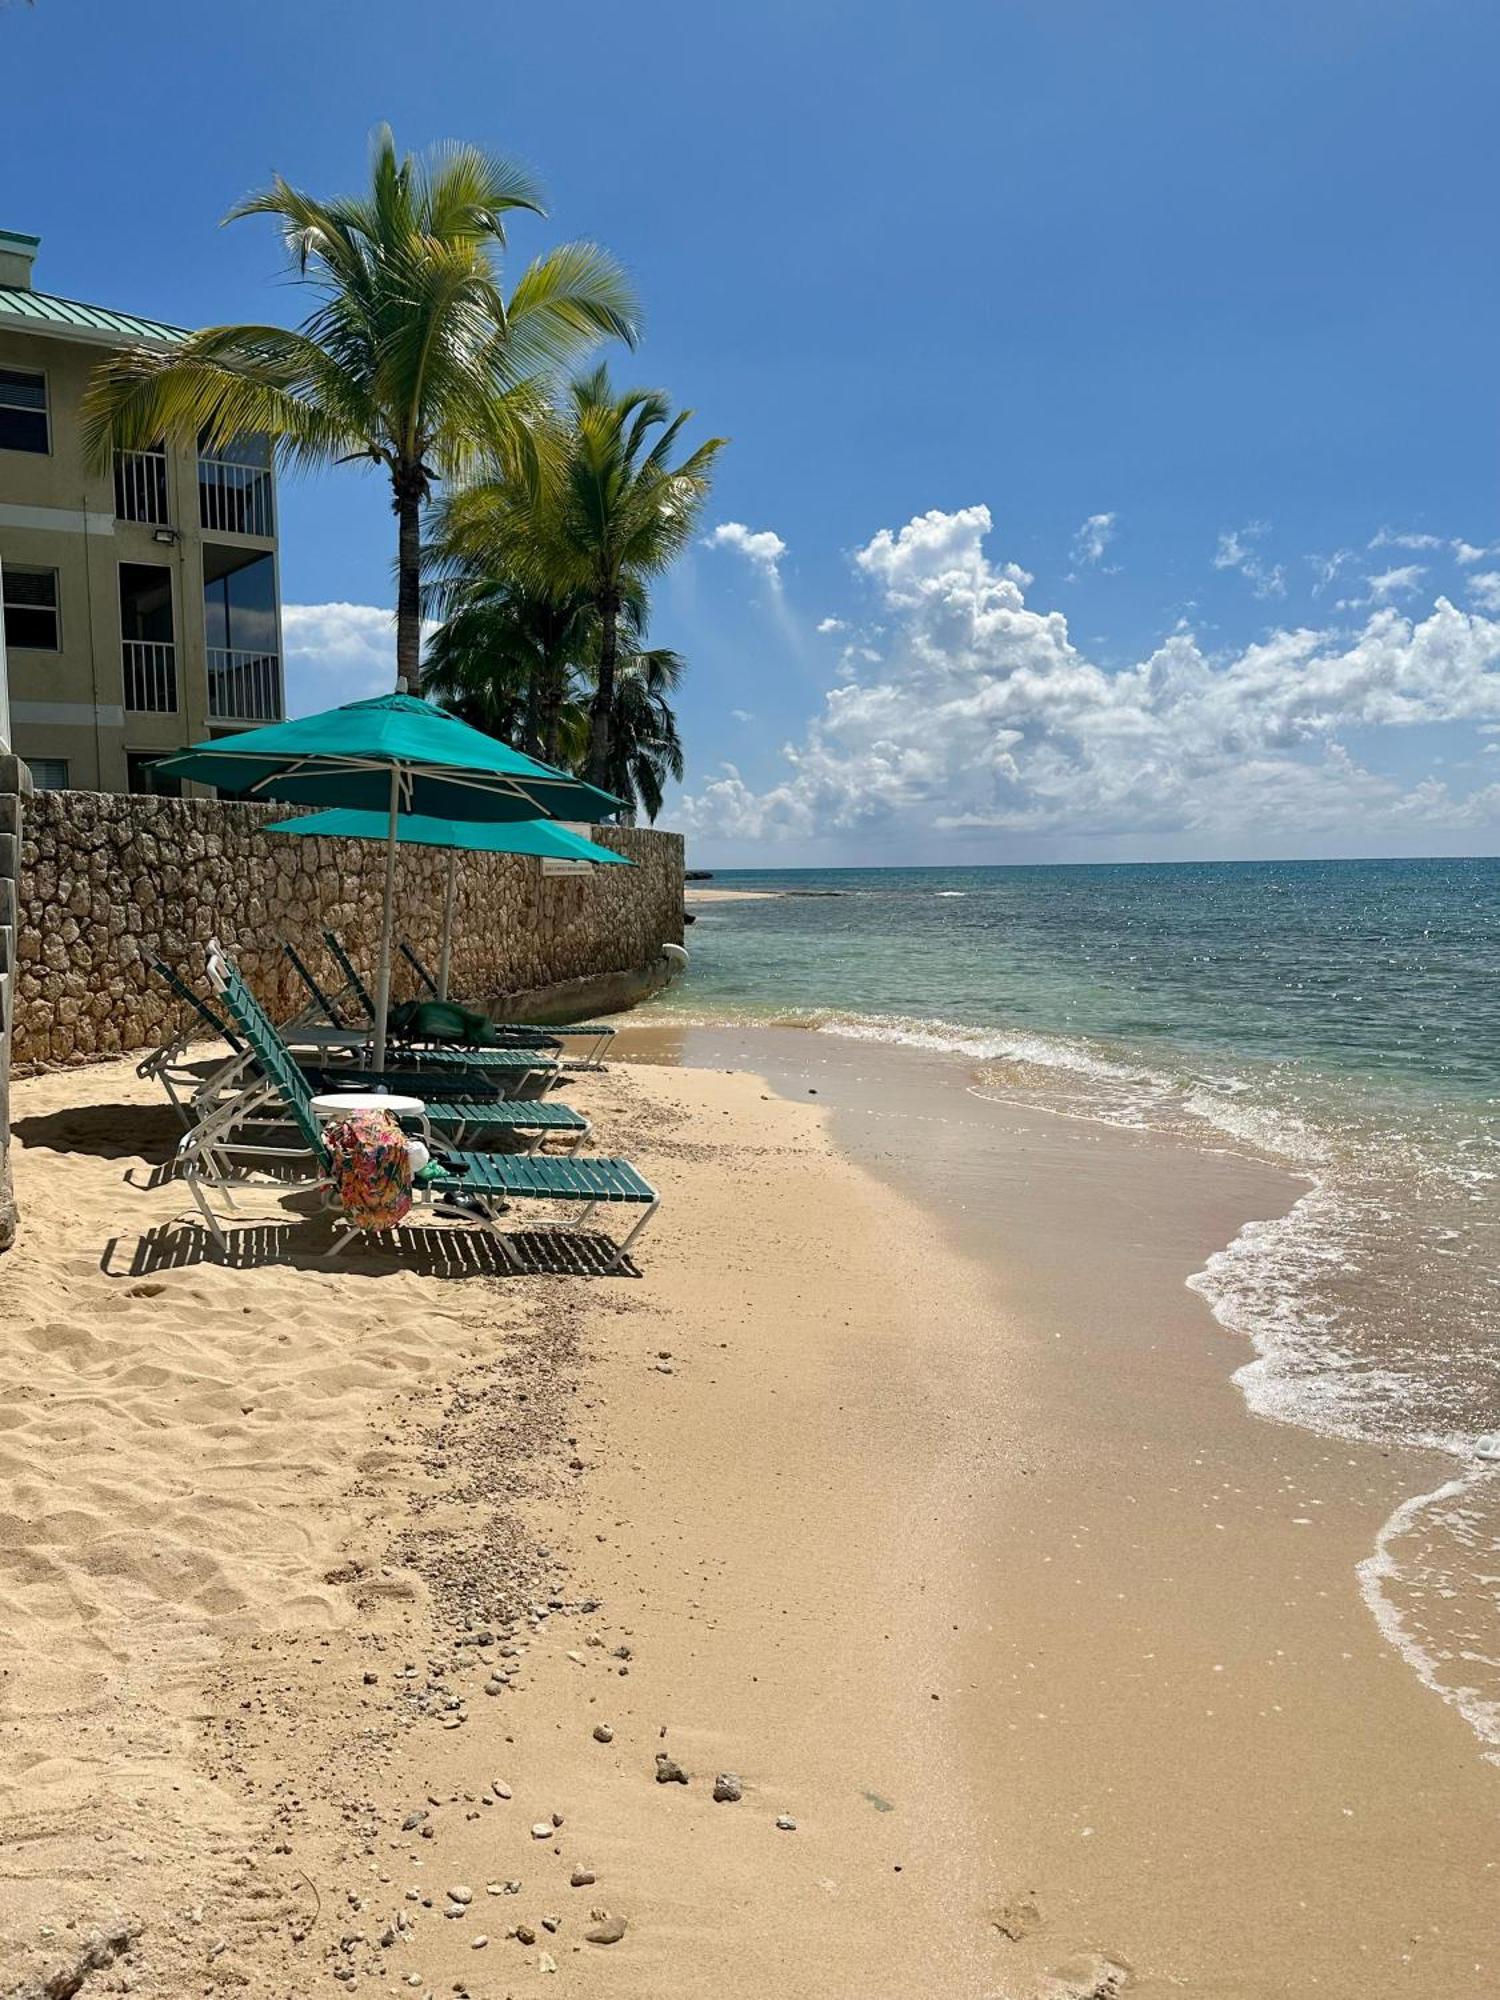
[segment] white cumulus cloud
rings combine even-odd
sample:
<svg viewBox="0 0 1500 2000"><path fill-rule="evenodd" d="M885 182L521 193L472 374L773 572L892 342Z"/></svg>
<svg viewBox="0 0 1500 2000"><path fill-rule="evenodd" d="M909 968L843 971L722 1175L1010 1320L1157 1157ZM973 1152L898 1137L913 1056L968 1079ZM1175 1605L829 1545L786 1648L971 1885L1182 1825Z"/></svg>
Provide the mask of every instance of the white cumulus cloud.
<svg viewBox="0 0 1500 2000"><path fill-rule="evenodd" d="M831 615L822 619L815 628L819 634L837 634L847 629L846 621Z"/></svg>
<svg viewBox="0 0 1500 2000"><path fill-rule="evenodd" d="M1500 612L1500 571L1477 572L1467 579L1468 592L1474 602L1487 611Z"/></svg>
<svg viewBox="0 0 1500 2000"><path fill-rule="evenodd" d="M320 604L284 604L281 610L289 711L306 714L330 705L393 690L396 682L394 615L389 608L339 601Z"/></svg>
<svg viewBox="0 0 1500 2000"><path fill-rule="evenodd" d="M717 525L702 541L707 548L730 548L742 555L773 586L780 585L779 563L787 552L787 543L772 530L751 530L744 522L729 521Z"/></svg>
<svg viewBox="0 0 1500 2000"><path fill-rule="evenodd" d="M977 505L949 513L934 510L876 535L854 560L881 602L883 643L850 657L801 741L787 747L781 781L757 789L731 764L685 800L682 819L692 833L747 839L839 837L920 839L936 830L1179 837L1199 847L1226 838L1500 826L1500 785L1459 796L1431 778L1412 786L1359 763L1342 740L1352 731L1401 731L1432 723L1500 724L1500 624L1441 598L1417 621L1388 603L1374 607L1358 632L1284 628L1232 655L1212 656L1183 628L1130 668L1105 672L1076 647L1063 614L1026 604L1027 573L988 555L989 510Z"/></svg>

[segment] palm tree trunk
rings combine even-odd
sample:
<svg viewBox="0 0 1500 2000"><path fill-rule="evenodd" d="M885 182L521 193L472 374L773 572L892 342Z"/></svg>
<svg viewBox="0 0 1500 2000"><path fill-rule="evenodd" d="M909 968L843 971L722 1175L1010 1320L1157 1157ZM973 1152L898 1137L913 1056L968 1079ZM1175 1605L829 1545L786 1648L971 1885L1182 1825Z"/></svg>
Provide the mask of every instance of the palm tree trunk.
<svg viewBox="0 0 1500 2000"><path fill-rule="evenodd" d="M616 669L618 649L618 594L612 590L605 593L600 606L601 638L596 691L591 705L589 750L586 776L591 783L605 788L611 753Z"/></svg>
<svg viewBox="0 0 1500 2000"><path fill-rule="evenodd" d="M561 711L567 688L567 668L550 661L541 695L539 721L539 754L542 760L554 765L558 765Z"/></svg>
<svg viewBox="0 0 1500 2000"><path fill-rule="evenodd" d="M525 694L523 725L523 741L520 746L529 756L542 757L543 721L545 703L545 681L549 666L535 666L527 679Z"/></svg>
<svg viewBox="0 0 1500 2000"><path fill-rule="evenodd" d="M398 519L398 586L396 631L397 691L415 695L419 684L421 641L420 598L421 510L424 481L419 473L414 477L410 469L402 467L393 472L394 504Z"/></svg>

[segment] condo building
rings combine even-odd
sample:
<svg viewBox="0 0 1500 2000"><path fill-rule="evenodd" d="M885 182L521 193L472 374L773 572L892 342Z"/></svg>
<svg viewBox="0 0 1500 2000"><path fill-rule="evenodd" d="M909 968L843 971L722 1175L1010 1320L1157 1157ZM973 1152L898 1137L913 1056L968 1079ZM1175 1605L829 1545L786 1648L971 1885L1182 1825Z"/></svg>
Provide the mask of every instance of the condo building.
<svg viewBox="0 0 1500 2000"><path fill-rule="evenodd" d="M187 336L180 327L43 293L32 283L39 238L0 230L0 580L12 743L40 787L146 792L178 789L153 773L154 761L189 742L282 718L284 714L274 475L267 440L248 436L209 453L166 443L150 450L117 454L107 469L88 464L81 444L81 404L91 370L111 347L142 345L167 350Z"/></svg>

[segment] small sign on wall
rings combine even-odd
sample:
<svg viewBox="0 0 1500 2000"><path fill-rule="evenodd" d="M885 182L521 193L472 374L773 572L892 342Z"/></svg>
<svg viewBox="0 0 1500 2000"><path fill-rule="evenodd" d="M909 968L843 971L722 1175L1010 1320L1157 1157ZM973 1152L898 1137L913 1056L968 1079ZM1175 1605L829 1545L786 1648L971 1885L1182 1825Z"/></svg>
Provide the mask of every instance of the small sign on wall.
<svg viewBox="0 0 1500 2000"><path fill-rule="evenodd" d="M585 876L595 873L594 865L588 861L541 857L541 870L543 877L566 876ZM597 827L588 824L558 822L567 831L588 839L598 831Z"/></svg>

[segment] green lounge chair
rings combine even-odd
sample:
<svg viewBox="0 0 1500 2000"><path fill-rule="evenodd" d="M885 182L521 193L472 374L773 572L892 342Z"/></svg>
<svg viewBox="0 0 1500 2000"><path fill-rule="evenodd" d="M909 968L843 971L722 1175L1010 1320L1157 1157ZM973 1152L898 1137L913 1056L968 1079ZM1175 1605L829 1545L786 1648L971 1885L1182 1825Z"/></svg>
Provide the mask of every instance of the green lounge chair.
<svg viewBox="0 0 1500 2000"><path fill-rule="evenodd" d="M616 1032L614 1024L593 1022L546 1025L506 1022L491 1022L497 1033L519 1046L530 1045L544 1046L549 1042L561 1043L565 1048L570 1040L582 1040L588 1043L587 1052L570 1058L564 1054L562 1066L570 1071L603 1069L603 1058ZM405 939L398 941L398 949L429 996L439 998L439 985L433 973Z"/></svg>
<svg viewBox="0 0 1500 2000"><path fill-rule="evenodd" d="M402 1067L377 1074L347 1065L329 1065L295 1058L314 1091L373 1088L419 1097L442 1106L434 1124L452 1143L502 1129L520 1134L573 1135L571 1143L579 1144L591 1129L589 1120L571 1106L520 1093L540 1073L544 1078L549 1065L518 1055L508 1070L426 1072ZM185 1026L174 1040L153 1051L137 1067L137 1075L158 1079L188 1130L217 1103L238 1093L254 1065L253 1055L222 1018L170 965L154 958L148 961L153 971L211 1032L225 1039L232 1056L206 1078L183 1060L189 1040ZM502 1095L507 1083L518 1093L513 1096Z"/></svg>
<svg viewBox="0 0 1500 2000"><path fill-rule="evenodd" d="M325 932L328 943L346 977L336 997L326 993L289 938L282 939L282 951L308 994L308 1005L281 1030L293 1049L338 1052L354 1065L370 1051L370 1029L374 1024L374 1002L333 932ZM494 1048L471 1048L462 1043L427 1048L406 1044L397 1055L406 1073L436 1078L455 1071L468 1076L492 1075L508 1079L508 1094L547 1088L558 1072L558 1041L543 1038ZM346 1019L346 1001L365 1017L361 1023ZM428 1089L429 1097L441 1087L434 1082ZM394 1075L388 1059L385 1076Z"/></svg>
<svg viewBox="0 0 1500 2000"><path fill-rule="evenodd" d="M485 1227L514 1269L523 1267L498 1218L515 1203L546 1204L568 1213L570 1227L585 1226L602 1204L619 1204L641 1211L603 1268L615 1271L659 1206L660 1197L626 1160L568 1155L500 1155L464 1150L455 1154L455 1170L430 1172L414 1191L414 1199ZM331 1164L309 1084L237 970L214 945L209 956L209 979L260 1071L259 1080L238 1101L221 1105L182 1139L176 1165L221 1252L228 1243L209 1196L212 1189L234 1207L227 1168L237 1156L288 1158L287 1150L259 1147L237 1140L236 1134L266 1103L277 1102L289 1113L302 1142L321 1173ZM332 1256L361 1232L351 1225L334 1244Z"/></svg>
<svg viewBox="0 0 1500 2000"><path fill-rule="evenodd" d="M453 1043L422 1047L407 1040L402 1053L418 1065L481 1067L491 1064L504 1068L517 1050L532 1051L557 1057L562 1047L550 1030L527 1029L518 1036L506 1028L492 1030L494 1039L483 1044ZM372 1028L376 1012L373 998L337 935L331 931L324 931L324 942L345 980L341 993L351 998ZM401 1032L392 1016L392 1040L402 1041Z"/></svg>

